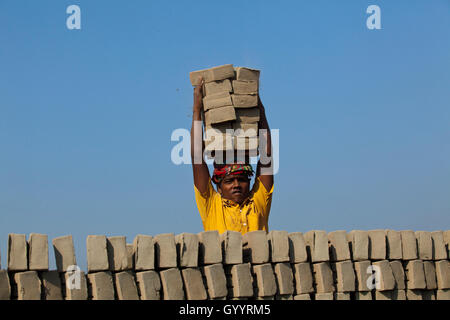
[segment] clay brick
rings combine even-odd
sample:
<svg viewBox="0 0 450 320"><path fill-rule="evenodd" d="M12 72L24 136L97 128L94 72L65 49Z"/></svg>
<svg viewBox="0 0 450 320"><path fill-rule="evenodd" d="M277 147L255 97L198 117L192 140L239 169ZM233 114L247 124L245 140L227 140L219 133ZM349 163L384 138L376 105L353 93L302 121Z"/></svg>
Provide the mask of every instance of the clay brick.
<svg viewBox="0 0 450 320"><path fill-rule="evenodd" d="M136 272L136 281L139 288L140 296L140 300L160 300L161 282L160 278L158 273L152 270L147 271Z"/></svg>
<svg viewBox="0 0 450 320"><path fill-rule="evenodd" d="M220 235L220 239L223 259L223 264L242 264L243 260L243 256L242 233L235 231L225 231Z"/></svg>
<svg viewBox="0 0 450 320"><path fill-rule="evenodd" d="M392 295L393 291L375 291L375 300L393 300L392 297Z"/></svg>
<svg viewBox="0 0 450 320"><path fill-rule="evenodd" d="M341 230L328 233L329 248L330 254L330 261L343 261L351 259L349 245L347 238L347 234L345 230Z"/></svg>
<svg viewBox="0 0 450 320"><path fill-rule="evenodd" d="M288 233L285 231L270 231L267 236L269 244L270 260L275 263L278 262L289 262L289 242Z"/></svg>
<svg viewBox="0 0 450 320"><path fill-rule="evenodd" d="M406 289L405 282L405 275L403 267L401 261L395 260L394 261L390 261L391 268L393 273L396 285L395 284L395 289L398 290L402 290Z"/></svg>
<svg viewBox="0 0 450 320"><path fill-rule="evenodd" d="M254 80L246 80L248 81L240 80L233 80L232 83L233 92L236 94L257 94L258 92L258 81Z"/></svg>
<svg viewBox="0 0 450 320"><path fill-rule="evenodd" d="M197 234L185 233L175 235L176 249L177 247L178 265L181 267L188 267L190 268L198 266L198 262L199 242Z"/></svg>
<svg viewBox="0 0 450 320"><path fill-rule="evenodd" d="M417 243L414 231L410 230L405 230L407 231L401 231L402 251L403 260L414 260L418 258L417 247Z"/></svg>
<svg viewBox="0 0 450 320"><path fill-rule="evenodd" d="M76 275L76 271L64 272L65 292L65 300L88 300L87 278L86 274L82 271L78 269L78 275ZM71 285L68 285L70 281Z"/></svg>
<svg viewBox="0 0 450 320"><path fill-rule="evenodd" d="M88 235L86 243L87 251L88 272L104 271L109 270L109 266L107 248L107 243L106 236L102 235Z"/></svg>
<svg viewBox="0 0 450 320"><path fill-rule="evenodd" d="M369 258L372 260L382 260L386 259L386 237L385 230L370 230L369 232L368 230L369 240Z"/></svg>
<svg viewBox="0 0 450 320"><path fill-rule="evenodd" d="M351 297L349 292L335 292L334 295L334 300L351 300Z"/></svg>
<svg viewBox="0 0 450 320"><path fill-rule="evenodd" d="M266 231L260 230L256 231L248 232L243 235L243 250L244 262L249 262L253 264L263 264L269 262L269 248L268 239Z"/></svg>
<svg viewBox="0 0 450 320"><path fill-rule="evenodd" d="M10 300L11 296L11 290L10 281L7 270L0 270L0 300Z"/></svg>
<svg viewBox="0 0 450 320"><path fill-rule="evenodd" d="M139 234L135 237L133 242L134 260L135 270L138 271L153 270L155 267L155 249L154 240L152 236Z"/></svg>
<svg viewBox="0 0 450 320"><path fill-rule="evenodd" d="M208 265L203 267L203 273L206 279L207 283L208 294L210 298L219 298L227 296L227 283L224 271L222 264L218 263L216 264Z"/></svg>
<svg viewBox="0 0 450 320"><path fill-rule="evenodd" d="M243 137L254 137L258 136L258 123L242 123L235 121L232 125L233 130L234 130L233 134L234 136Z"/></svg>
<svg viewBox="0 0 450 320"><path fill-rule="evenodd" d="M123 271L128 269L128 253L126 245L126 236L114 236L107 238L107 249L109 265L110 271L117 271L115 272Z"/></svg>
<svg viewBox="0 0 450 320"><path fill-rule="evenodd" d="M404 290L395 290L391 292L392 298L392 300L407 300L406 295L406 291Z"/></svg>
<svg viewBox="0 0 450 320"><path fill-rule="evenodd" d="M402 258L402 247L401 236L400 232L393 230L386 230L386 253L387 259L392 260L401 260Z"/></svg>
<svg viewBox="0 0 450 320"><path fill-rule="evenodd" d="M265 263L267 264L253 265L252 268L254 275L255 273L257 286L256 295L259 297L267 297L276 295L277 289L276 280L273 271L272 267L270 263Z"/></svg>
<svg viewBox="0 0 450 320"><path fill-rule="evenodd" d="M115 285L117 293L118 300L139 300L139 296L134 278L133 272L129 271L123 271L115 274Z"/></svg>
<svg viewBox="0 0 450 320"><path fill-rule="evenodd" d="M315 293L315 300L334 300L334 294L331 292L327 293Z"/></svg>
<svg viewBox="0 0 450 320"><path fill-rule="evenodd" d="M216 81L205 83L204 86L204 93L207 97L208 96L224 92L232 92L233 90L230 79L225 79L223 80Z"/></svg>
<svg viewBox="0 0 450 320"><path fill-rule="evenodd" d="M319 263L313 263L313 269L316 288L316 293L330 293L335 292L335 290L332 270L328 262L323 262Z"/></svg>
<svg viewBox="0 0 450 320"><path fill-rule="evenodd" d="M260 74L260 70L243 67L236 67L234 68L236 76L236 80L247 80L247 81L251 80L255 81L259 81Z"/></svg>
<svg viewBox="0 0 450 320"><path fill-rule="evenodd" d="M42 295L44 300L63 300L62 288L61 281L58 271L47 271L41 273L42 287L43 290Z"/></svg>
<svg viewBox="0 0 450 320"><path fill-rule="evenodd" d="M336 282L336 288L337 292L351 292L355 291L355 285L356 279L352 261L348 260L346 261L337 262L332 264L333 268L335 271L336 279L335 284Z"/></svg>
<svg viewBox="0 0 450 320"><path fill-rule="evenodd" d="M443 232L441 231L432 231L431 234L433 244L434 252L433 260L441 260L448 259L447 255L447 251L445 246Z"/></svg>
<svg viewBox="0 0 450 320"><path fill-rule="evenodd" d="M392 290L394 289L396 284L392 269L390 264L388 260L380 260L382 261L378 261L372 262L372 265L376 271L376 267L379 267L379 273L375 272L375 277L378 281L376 288L377 291L387 291Z"/></svg>
<svg viewBox="0 0 450 320"><path fill-rule="evenodd" d="M372 292L370 291L359 291L355 292L355 300L372 300Z"/></svg>
<svg viewBox="0 0 450 320"><path fill-rule="evenodd" d="M437 283L438 289L450 289L450 262L447 260L442 260L440 261L436 261L435 264L436 271Z"/></svg>
<svg viewBox="0 0 450 320"><path fill-rule="evenodd" d="M31 233L29 236L28 247L28 269L31 270L40 270L38 271L48 270L49 266L48 249L48 236L44 234Z"/></svg>
<svg viewBox="0 0 450 320"><path fill-rule="evenodd" d="M436 300L450 300L450 289L438 289L436 292Z"/></svg>
<svg viewBox="0 0 450 320"><path fill-rule="evenodd" d="M435 268L434 262L430 261L424 261L423 263L425 278L426 285L426 289L431 290L433 290L437 289L436 271Z"/></svg>
<svg viewBox="0 0 450 320"><path fill-rule="evenodd" d="M434 290L423 290L422 293L422 299L425 300L436 300L436 294Z"/></svg>
<svg viewBox="0 0 450 320"><path fill-rule="evenodd" d="M208 152L217 151L221 151L234 150L235 145L234 144L235 137L230 134L219 134L209 135L209 133L207 133L204 140L205 144L205 151Z"/></svg>
<svg viewBox="0 0 450 320"><path fill-rule="evenodd" d="M290 295L294 293L294 280L293 273L291 267L289 263L276 263L274 266L274 272L276 276L277 285L278 289L278 294L283 295Z"/></svg>
<svg viewBox="0 0 450 320"><path fill-rule="evenodd" d="M199 261L201 265L222 263L222 252L220 238L218 231L214 230L212 231L206 231L198 233L199 247Z"/></svg>
<svg viewBox="0 0 450 320"><path fill-rule="evenodd" d="M418 253L418 258L422 260L432 260L433 256L433 243L432 239L431 234L430 232L422 231L416 231L415 233L417 241Z"/></svg>
<svg viewBox="0 0 450 320"><path fill-rule="evenodd" d="M372 273L370 272L369 267L371 267L371 262L367 260L363 261L359 261L355 262L354 263L356 286L356 290L359 291L363 292L365 291L369 291L370 289L367 284L367 282Z"/></svg>
<svg viewBox="0 0 450 320"><path fill-rule="evenodd" d="M231 96L234 108L248 108L257 107L258 103L258 95L254 94L232 94Z"/></svg>
<svg viewBox="0 0 450 320"><path fill-rule="evenodd" d="M126 243L127 257L127 270L131 270L135 269L134 262L134 248L133 244Z"/></svg>
<svg viewBox="0 0 450 320"><path fill-rule="evenodd" d="M406 292L407 300L423 300L422 295L422 290L418 290L408 289Z"/></svg>
<svg viewBox="0 0 450 320"><path fill-rule="evenodd" d="M102 272L88 273L87 277L90 289L92 296L92 300L115 300L115 295L113 282L113 278L111 272L107 271L100 271ZM105 241L106 243L106 238Z"/></svg>
<svg viewBox="0 0 450 320"><path fill-rule="evenodd" d="M235 110L236 119L238 122L245 123L254 123L259 121L260 119L260 113L259 108L239 108Z"/></svg>
<svg viewBox="0 0 450 320"><path fill-rule="evenodd" d="M209 110L205 112L205 121L206 125L209 125L221 123L229 121L233 121L237 119L235 110L233 106L229 105L230 106L223 106L214 108Z"/></svg>
<svg viewBox="0 0 450 320"><path fill-rule="evenodd" d="M166 268L177 268L177 255L175 237L173 233L166 233L157 235L153 238L155 246L156 265L159 269ZM172 294L169 295L172 296Z"/></svg>
<svg viewBox="0 0 450 320"><path fill-rule="evenodd" d="M231 266L231 271L232 289L233 297L253 297L253 281L251 273L251 266L248 262L243 264L239 264Z"/></svg>
<svg viewBox="0 0 450 320"><path fill-rule="evenodd" d="M248 150L252 152L250 156L256 156L259 145L259 137L251 137L235 136L234 139L234 149L237 150Z"/></svg>
<svg viewBox="0 0 450 320"><path fill-rule="evenodd" d="M405 271L407 282L407 288L410 289L425 289L426 287L425 276L423 262L420 260L410 260L412 261L408 261L405 265Z"/></svg>
<svg viewBox="0 0 450 320"><path fill-rule="evenodd" d="M357 230L353 230L348 234L350 239L351 244L352 258L353 261L361 261L368 260L369 258L369 238L368 233L367 231Z"/></svg>
<svg viewBox="0 0 450 320"><path fill-rule="evenodd" d="M314 292L313 281L313 277L310 264L309 262L298 263L293 265L293 273L295 281L295 293L298 295Z"/></svg>
<svg viewBox="0 0 450 320"><path fill-rule="evenodd" d="M176 268L172 268L170 269L164 270L160 272L161 284L162 282L163 298L165 300L184 300L185 296L183 288L183 283L181 275L180 270Z"/></svg>
<svg viewBox="0 0 450 320"><path fill-rule="evenodd" d="M190 80L192 85L195 86L200 84L200 78L202 77L205 83L222 80L229 78L234 78L235 72L232 64L227 64L225 65L219 66L208 69L201 70L190 72Z"/></svg>
<svg viewBox="0 0 450 320"><path fill-rule="evenodd" d="M60 272L66 272L69 266L77 265L74 246L73 239L71 235L67 235L52 239L52 241L56 263L57 271Z"/></svg>
<svg viewBox="0 0 450 320"><path fill-rule="evenodd" d="M18 300L41 300L41 282L36 271L27 271L25 272L19 272L14 274L14 280L17 286Z"/></svg>
<svg viewBox="0 0 450 320"><path fill-rule="evenodd" d="M289 233L288 238L289 236L289 248L290 262L293 263L298 263L307 262L308 258L306 248L306 243L303 236L303 233L299 232L292 232L294 233Z"/></svg>
<svg viewBox="0 0 450 320"><path fill-rule="evenodd" d="M233 106L232 95L228 92L220 92L215 94L204 97L202 101L203 101L203 109L205 112L210 110L213 109L225 107L229 106ZM207 125L210 125L210 123L206 122Z"/></svg>
<svg viewBox="0 0 450 320"><path fill-rule="evenodd" d="M294 298L294 300L311 300L310 294L298 294L300 295L296 295L292 298Z"/></svg>
<svg viewBox="0 0 450 320"><path fill-rule="evenodd" d="M329 261L329 256L328 237L326 232L321 230L313 230L304 234L304 238L306 242L307 247L307 251L311 258L311 262L322 262Z"/></svg>
<svg viewBox="0 0 450 320"><path fill-rule="evenodd" d="M201 271L197 268L187 268L181 270L187 300L207 300L207 295L206 290L203 283Z"/></svg>
<svg viewBox="0 0 450 320"><path fill-rule="evenodd" d="M27 256L27 243L25 234L8 234L8 271L20 271L27 270L28 265Z"/></svg>

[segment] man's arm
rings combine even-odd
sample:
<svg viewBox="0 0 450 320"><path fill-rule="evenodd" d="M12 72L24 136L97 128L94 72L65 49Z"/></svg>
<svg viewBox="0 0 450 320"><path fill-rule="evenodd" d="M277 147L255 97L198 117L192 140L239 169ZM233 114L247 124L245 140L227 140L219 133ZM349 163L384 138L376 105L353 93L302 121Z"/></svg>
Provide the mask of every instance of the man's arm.
<svg viewBox="0 0 450 320"><path fill-rule="evenodd" d="M194 182L195 187L202 193L205 193L208 189L208 185L210 177L208 168L204 160L203 153L202 125L201 116L201 111L203 106L202 99L203 94L202 93L203 81L200 82L202 83L194 88L194 94L193 113L191 131L191 156L193 172Z"/></svg>
<svg viewBox="0 0 450 320"><path fill-rule="evenodd" d="M260 155L262 154L265 158L262 164L260 156L257 167L256 175L264 186L267 191L270 191L273 185L274 180L273 175L272 160L273 162L272 153L271 134L267 119L265 113L265 109L259 97L258 98L258 105L260 112L260 120L258 124L259 129L265 129L261 132L259 137L261 146L264 146L265 150L260 150Z"/></svg>

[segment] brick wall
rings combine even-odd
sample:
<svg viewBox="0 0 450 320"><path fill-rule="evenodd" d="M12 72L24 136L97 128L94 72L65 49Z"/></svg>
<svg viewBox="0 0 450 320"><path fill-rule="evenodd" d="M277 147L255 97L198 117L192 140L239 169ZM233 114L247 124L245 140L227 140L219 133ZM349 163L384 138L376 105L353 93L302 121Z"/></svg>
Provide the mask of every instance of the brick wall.
<svg viewBox="0 0 450 320"><path fill-rule="evenodd" d="M316 230L304 233L280 231L255 231L243 235L230 231L220 234L215 231L177 234L137 235L132 244L127 244L125 237L97 235L87 236L87 274L76 267L74 244L71 235L51 239L55 256L56 270L49 270L48 237L42 234L30 234L28 240L24 234L10 234L8 238L7 267L0 271L0 299L38 300L129 299L158 300L252 299L313 300L450 300L450 271L449 254L450 231L423 232L384 230L327 232Z"/></svg>

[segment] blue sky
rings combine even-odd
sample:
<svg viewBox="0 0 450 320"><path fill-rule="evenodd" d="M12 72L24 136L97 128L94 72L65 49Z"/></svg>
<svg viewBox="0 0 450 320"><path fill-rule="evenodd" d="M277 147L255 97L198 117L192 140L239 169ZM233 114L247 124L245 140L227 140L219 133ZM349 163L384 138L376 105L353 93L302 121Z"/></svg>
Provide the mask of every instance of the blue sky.
<svg viewBox="0 0 450 320"><path fill-rule="evenodd" d="M449 0L419 1L226 1L21 1L1 0L0 8L0 245L2 268L6 267L7 233L46 233L51 238L72 233L80 268L86 269L85 241L88 234L124 235L130 243L137 234L200 232L203 227L195 205L191 166L172 164L169 153L176 144L169 139L176 128L190 128L193 91L188 78L191 71L229 63L261 69L261 96L271 128L280 130L280 169L276 178L269 229L293 231L354 229L441 230L450 228L450 4ZM66 8L73 3L81 7L81 30L68 30ZM381 30L368 30L366 8L374 3L381 8ZM55 266L51 249L51 266Z"/></svg>

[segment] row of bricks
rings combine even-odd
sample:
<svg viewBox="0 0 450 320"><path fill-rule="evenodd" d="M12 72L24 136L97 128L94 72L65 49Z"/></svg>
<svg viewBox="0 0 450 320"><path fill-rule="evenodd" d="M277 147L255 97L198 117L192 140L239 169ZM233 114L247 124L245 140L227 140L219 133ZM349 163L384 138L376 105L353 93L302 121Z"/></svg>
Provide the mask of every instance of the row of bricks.
<svg viewBox="0 0 450 320"><path fill-rule="evenodd" d="M229 264L238 264L244 262L259 264L270 262L288 262L292 263L309 262L341 261L350 260L356 261L373 260L439 260L448 259L448 245L450 238L450 231L420 232L385 230L359 231L355 230L348 233L344 231L327 232L314 230L304 234L300 232L272 231L268 233L264 231L255 231L247 233L242 236L240 232L227 231L220 235L217 231L207 231L196 234L187 233L177 234L162 234L154 236L136 235L133 244L127 244L124 236L107 237L103 235L92 235L87 237L87 250L88 272L105 271L120 271L134 269L138 271L178 267L195 267L199 265L220 263ZM24 234L10 234L8 238L8 270L14 271L33 270L48 270L48 235L30 234L28 243ZM64 272L71 265L76 265L75 251L71 235L53 239L57 271Z"/></svg>

